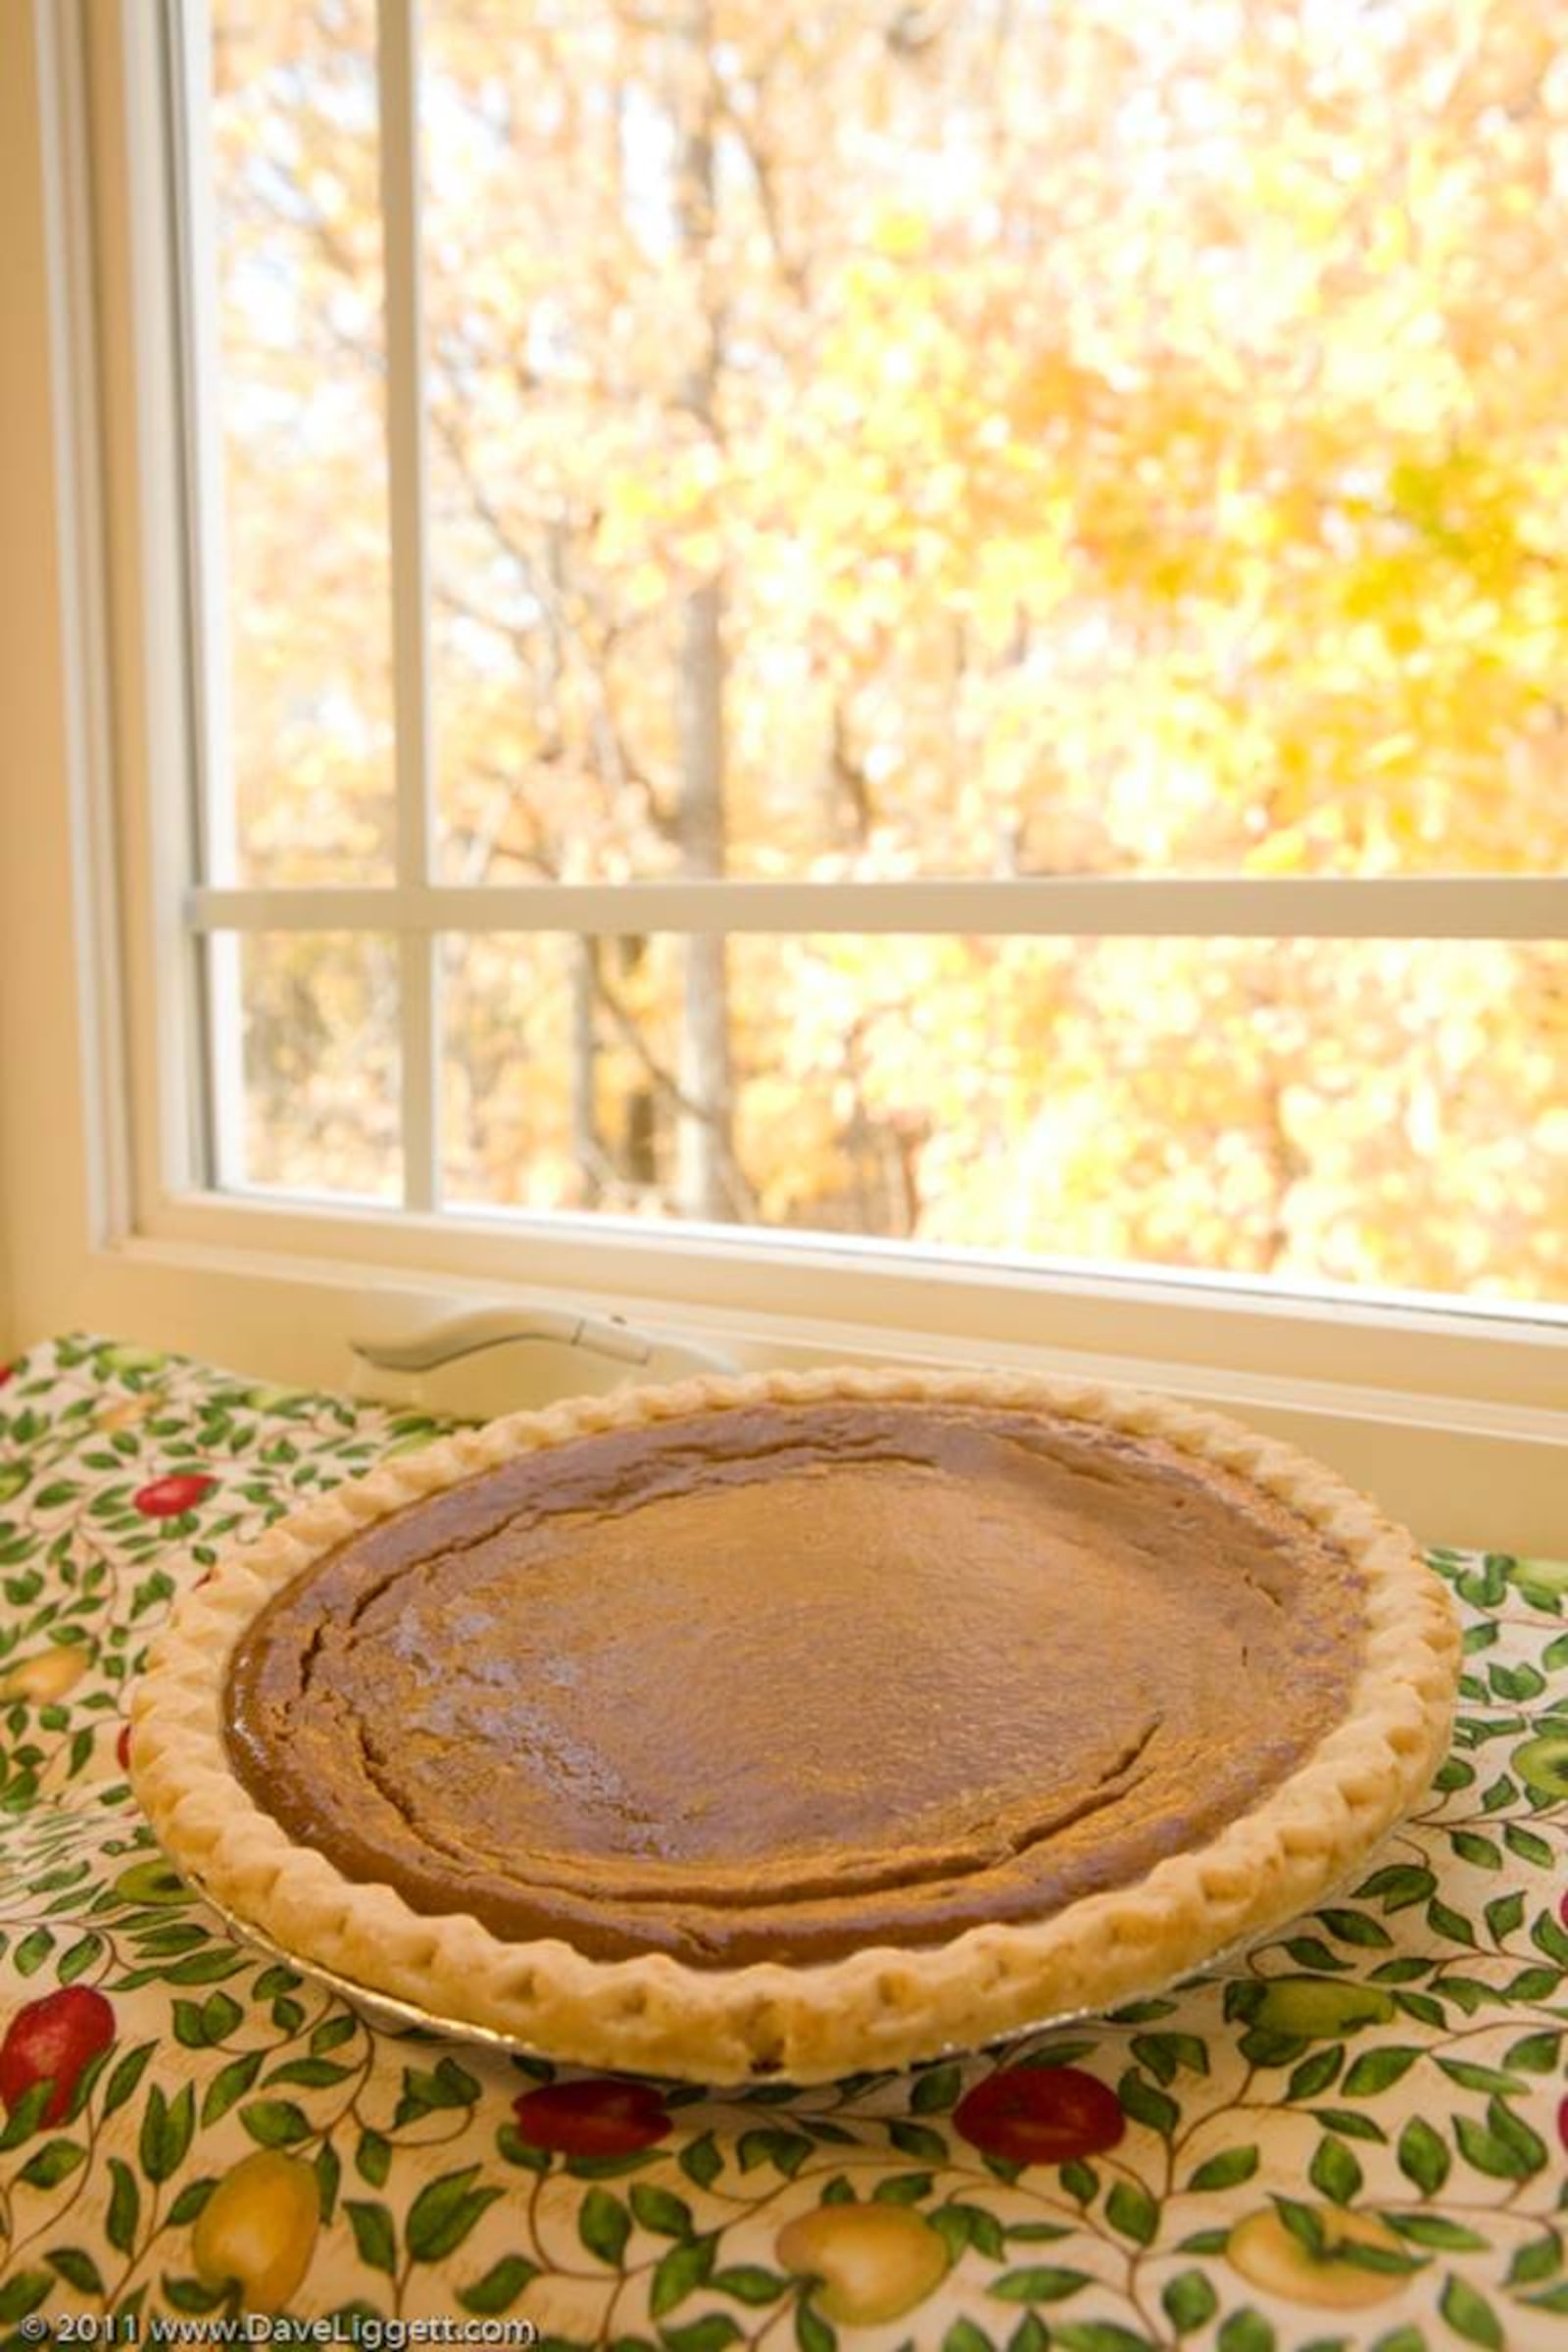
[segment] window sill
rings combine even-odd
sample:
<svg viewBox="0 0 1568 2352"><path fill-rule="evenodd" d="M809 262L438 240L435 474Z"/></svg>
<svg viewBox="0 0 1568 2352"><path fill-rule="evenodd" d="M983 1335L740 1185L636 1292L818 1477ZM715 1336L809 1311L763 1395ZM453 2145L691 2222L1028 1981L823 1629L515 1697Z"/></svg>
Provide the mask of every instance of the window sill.
<svg viewBox="0 0 1568 2352"><path fill-rule="evenodd" d="M802 1276L826 1253L804 1252L792 1268L796 1303L727 1303L710 1287L649 1280L652 1265L671 1273L671 1251L603 1254L592 1284L559 1248L553 1281L522 1277L515 1264L478 1273L418 1260L413 1236L400 1265L348 1250L291 1250L285 1226L321 1228L318 1219L269 1218L267 1249L212 1228L250 1214L225 1203L204 1216L182 1209L183 1233L135 1237L88 1254L77 1320L146 1344L175 1348L271 1379L335 1387L480 1416L556 1394L549 1366L525 1388L497 1391L478 1357L422 1375L374 1373L352 1352L351 1337L372 1330L407 1329L481 1302L611 1312L728 1353L742 1369L846 1362L976 1363L1151 1389L1228 1412L1321 1458L1431 1544L1506 1546L1528 1556L1568 1556L1568 1410L1544 1402L1434 1387L1434 1348L1383 1319L1356 1368L1377 1377L1351 1380L1259 1365L1235 1347L1228 1361L1159 1351L1160 1318L1145 1319L1140 1346L1086 1346L1073 1328L1081 1298L1017 1280L998 1299L1010 1310L991 1318L970 1285L961 1320L939 1283L921 1281L903 1323L849 1314L851 1299L818 1283L822 1312L800 1311L812 1287ZM1544 1332L1543 1396L1560 1395L1561 1340ZM1389 1378L1393 1357L1402 1353L1417 1379ZM563 1362L561 1379L580 1387L578 1363Z"/></svg>

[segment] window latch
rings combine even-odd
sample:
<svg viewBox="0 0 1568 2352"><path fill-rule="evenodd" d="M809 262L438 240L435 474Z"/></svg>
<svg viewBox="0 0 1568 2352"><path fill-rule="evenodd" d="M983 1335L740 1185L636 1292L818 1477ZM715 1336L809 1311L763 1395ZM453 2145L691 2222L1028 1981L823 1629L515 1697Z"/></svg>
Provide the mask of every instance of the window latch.
<svg viewBox="0 0 1568 2352"><path fill-rule="evenodd" d="M494 1412L616 1384L629 1373L651 1381L672 1380L701 1373L734 1373L740 1367L722 1351L675 1335L636 1326L617 1316L603 1317L570 1310L497 1305L425 1320L411 1331L351 1337L349 1344L361 1367L376 1377L369 1385L377 1396L412 1402L450 1401L450 1408L461 1412L473 1382L433 1378L481 1356L485 1408ZM546 1360L558 1349L573 1351L567 1362L526 1364L511 1351L519 1348Z"/></svg>

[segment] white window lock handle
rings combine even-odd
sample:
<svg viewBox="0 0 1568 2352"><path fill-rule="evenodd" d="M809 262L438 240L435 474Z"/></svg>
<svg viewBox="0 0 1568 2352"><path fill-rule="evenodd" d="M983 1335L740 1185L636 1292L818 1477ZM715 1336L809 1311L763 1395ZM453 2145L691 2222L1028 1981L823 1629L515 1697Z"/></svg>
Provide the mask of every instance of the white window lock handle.
<svg viewBox="0 0 1568 2352"><path fill-rule="evenodd" d="M735 1360L711 1348L662 1332L641 1328L621 1319L552 1308L518 1308L497 1305L426 1320L405 1334L353 1337L349 1345L365 1365L392 1373L424 1374L486 1351L530 1343L586 1350L589 1355L642 1372L651 1380L674 1379L703 1372L735 1372Z"/></svg>

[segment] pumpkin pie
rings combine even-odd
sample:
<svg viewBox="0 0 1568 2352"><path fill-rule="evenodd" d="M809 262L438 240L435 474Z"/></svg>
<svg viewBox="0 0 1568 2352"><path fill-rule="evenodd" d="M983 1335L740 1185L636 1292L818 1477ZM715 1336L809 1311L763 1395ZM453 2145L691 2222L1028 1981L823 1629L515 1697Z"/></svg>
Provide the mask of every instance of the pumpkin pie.
<svg viewBox="0 0 1568 2352"><path fill-rule="evenodd" d="M1043 2018L1126 2000L1290 1918L1332 1888L1423 1790L1446 1744L1458 1644L1445 1592L1403 1537L1325 1470L1216 1416L1094 1387L974 1375L835 1372L693 1382L522 1414L393 1462L267 1534L179 1605L136 1699L135 1784L167 1850L225 1910L303 1961L436 2017L583 2062L723 2081L776 2073L801 2082L992 2039Z"/></svg>

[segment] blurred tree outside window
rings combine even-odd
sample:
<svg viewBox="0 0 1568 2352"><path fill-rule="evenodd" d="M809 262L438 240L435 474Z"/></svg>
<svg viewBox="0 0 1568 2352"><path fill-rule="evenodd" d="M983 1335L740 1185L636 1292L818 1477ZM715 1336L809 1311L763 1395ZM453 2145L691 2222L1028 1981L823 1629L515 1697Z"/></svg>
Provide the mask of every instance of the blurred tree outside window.
<svg viewBox="0 0 1568 2352"><path fill-rule="evenodd" d="M419 94L436 878L449 883L1006 876L1545 874L1568 870L1568 16L1565 0L423 0ZM441 1155L446 1200L466 1206L607 1211L1542 1302L1568 1300L1568 949L1561 945L521 936L476 930L442 940ZM376 29L374 0L211 0L210 85L237 879L254 887L390 882L396 834ZM394 965L375 943L278 930L247 953L242 1050L250 1182L382 1198L396 1150Z"/></svg>

